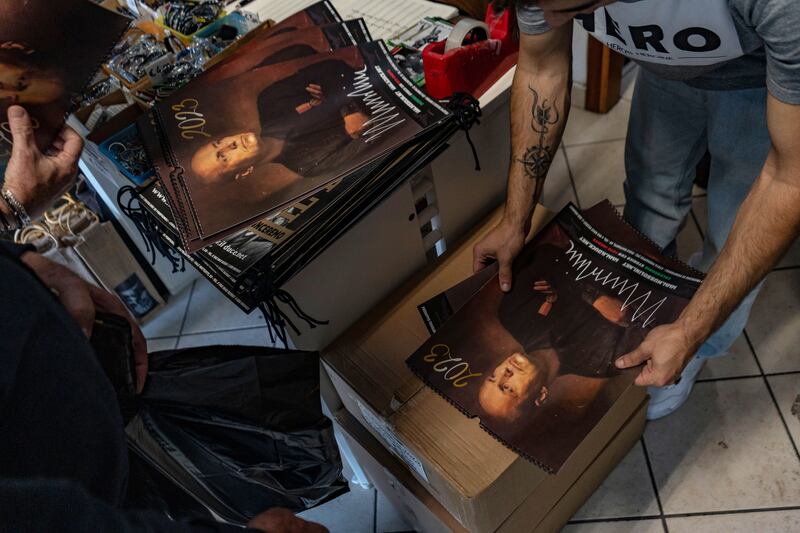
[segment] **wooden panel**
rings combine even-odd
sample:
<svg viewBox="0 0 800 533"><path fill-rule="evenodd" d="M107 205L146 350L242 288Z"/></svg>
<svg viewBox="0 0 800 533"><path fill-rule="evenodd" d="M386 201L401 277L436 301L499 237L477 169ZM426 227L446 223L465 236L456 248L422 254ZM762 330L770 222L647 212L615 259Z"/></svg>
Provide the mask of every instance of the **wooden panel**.
<svg viewBox="0 0 800 533"><path fill-rule="evenodd" d="M587 85L585 106L586 110L598 113L607 113L619 100L621 96L621 87L622 71L624 60L623 56L613 51L595 39L591 37L588 41L587 60Z"/></svg>

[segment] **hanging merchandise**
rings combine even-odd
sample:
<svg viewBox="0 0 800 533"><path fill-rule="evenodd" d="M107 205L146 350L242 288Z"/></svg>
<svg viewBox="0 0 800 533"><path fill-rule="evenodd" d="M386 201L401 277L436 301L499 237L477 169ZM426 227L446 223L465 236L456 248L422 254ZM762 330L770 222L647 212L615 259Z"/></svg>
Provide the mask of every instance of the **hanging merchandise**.
<svg viewBox="0 0 800 533"><path fill-rule="evenodd" d="M192 35L211 24L224 15L224 9L223 2L216 0L186 0L179 2L169 2L158 11L163 13L163 25L177 32L185 41L190 39Z"/></svg>
<svg viewBox="0 0 800 533"><path fill-rule="evenodd" d="M165 43L153 35L130 32L126 39L116 46L112 52L112 58L108 63L108 67L113 73L132 86L142 80L147 74L147 70L150 65L169 53Z"/></svg>
<svg viewBox="0 0 800 533"><path fill-rule="evenodd" d="M64 194L51 209L44 213L42 218L23 228L16 230L14 234L14 242L33 246L37 252L50 260L63 265L89 283L99 286L100 283L75 251L73 245L82 241L81 234L100 222L98 216L82 203L76 200L69 194Z"/></svg>
<svg viewBox="0 0 800 533"><path fill-rule="evenodd" d="M149 160L135 126L132 125L122 130L105 141L100 145L100 149L117 167L129 180L138 185L143 184L153 173Z"/></svg>

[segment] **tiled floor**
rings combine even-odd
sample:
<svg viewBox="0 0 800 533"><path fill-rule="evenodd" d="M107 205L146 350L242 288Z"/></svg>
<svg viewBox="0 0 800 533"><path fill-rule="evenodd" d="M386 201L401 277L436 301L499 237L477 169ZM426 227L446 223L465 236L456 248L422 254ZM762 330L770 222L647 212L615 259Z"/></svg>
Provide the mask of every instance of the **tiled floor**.
<svg viewBox="0 0 800 533"><path fill-rule="evenodd" d="M660 532L779 532L800 531L800 322L800 248L798 244L768 277L745 332L727 356L709 362L685 407L668 418L648 424L642 439L564 530L570 533L609 532L651 533ZM585 208L606 197L618 205L623 204L622 184L624 177L623 152L629 101L624 99L608 116L597 116L576 108L572 113L564 142L548 179L543 201L556 209L570 200ZM161 318L146 329L152 350L220 343L266 345L269 341L260 316L245 316L202 279L173 301ZM338 532L392 532L409 529L389 503L373 490L353 485L351 493L303 515ZM698 189L691 216L677 243L683 260L700 248L705 224L705 196Z"/></svg>

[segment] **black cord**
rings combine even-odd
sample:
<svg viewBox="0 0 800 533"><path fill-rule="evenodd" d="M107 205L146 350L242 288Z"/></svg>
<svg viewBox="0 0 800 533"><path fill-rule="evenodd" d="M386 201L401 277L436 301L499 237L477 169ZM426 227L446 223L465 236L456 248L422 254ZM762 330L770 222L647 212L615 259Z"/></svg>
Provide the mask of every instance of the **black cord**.
<svg viewBox="0 0 800 533"><path fill-rule="evenodd" d="M447 103L447 107L452 113L458 127L464 131L468 143L471 149L475 164L475 170L480 171L481 169L477 150L470 136L469 131L474 125L479 124L482 113L478 100L471 95L466 93L454 93Z"/></svg>
<svg viewBox="0 0 800 533"><path fill-rule="evenodd" d="M266 265L266 275L261 281L261 286L257 291L259 302L258 307L264 315L271 342L275 343L276 337L288 349L288 342L287 327L291 328L294 333L299 336L301 332L286 312L282 310L278 303L284 303L294 315L305 323L311 330L321 325L327 325L330 321L321 321L311 316L302 309L296 300L289 292L274 285L271 265Z"/></svg>
<svg viewBox="0 0 800 533"><path fill-rule="evenodd" d="M172 273L185 271L185 260L183 256L169 245L162 237L159 223L152 214L147 211L142 205L139 192L134 186L123 186L118 190L117 202L122 212L129 218L136 228L145 244L146 252L151 253L150 262L153 266L156 261L156 251L172 265Z"/></svg>

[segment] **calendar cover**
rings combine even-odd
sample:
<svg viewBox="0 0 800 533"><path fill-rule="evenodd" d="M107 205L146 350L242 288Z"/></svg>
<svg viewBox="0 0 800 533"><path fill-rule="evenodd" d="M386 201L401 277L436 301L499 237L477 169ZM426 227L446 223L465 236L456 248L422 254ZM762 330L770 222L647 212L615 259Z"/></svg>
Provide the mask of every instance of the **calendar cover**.
<svg viewBox="0 0 800 533"><path fill-rule="evenodd" d="M479 418L483 428L509 447L551 473L557 471L639 374L640 369L618 370L613 361L637 347L649 332L658 325L674 322L701 283L702 274L664 255L621 219L609 202L602 203L587 211L585 216L571 203L525 247L515 263L512 291L503 294L494 273L477 288L474 280L467 280L459 290L453 290L421 306L428 309L427 319L438 317L433 335L406 363L428 384L468 416Z"/></svg>
<svg viewBox="0 0 800 533"><path fill-rule="evenodd" d="M128 26L129 20L86 0L0 0L0 168L5 167L11 154L12 140L7 120L8 107L16 104L23 106L32 115L37 143L43 150L51 144L63 126L67 113L71 111L75 100L85 88Z"/></svg>

